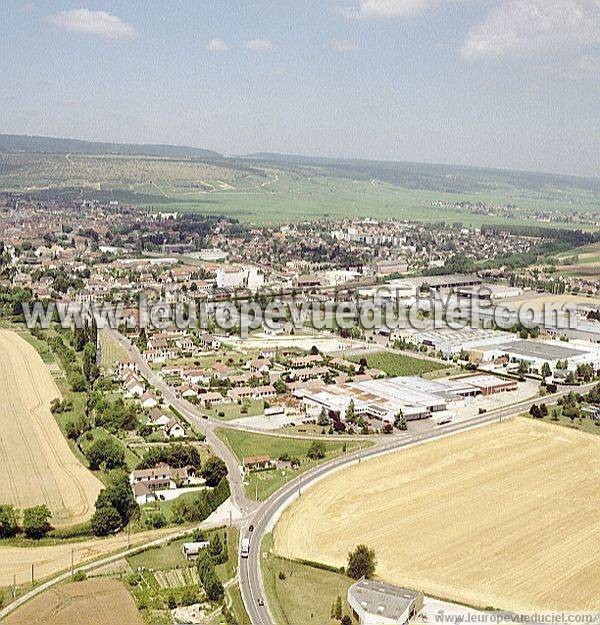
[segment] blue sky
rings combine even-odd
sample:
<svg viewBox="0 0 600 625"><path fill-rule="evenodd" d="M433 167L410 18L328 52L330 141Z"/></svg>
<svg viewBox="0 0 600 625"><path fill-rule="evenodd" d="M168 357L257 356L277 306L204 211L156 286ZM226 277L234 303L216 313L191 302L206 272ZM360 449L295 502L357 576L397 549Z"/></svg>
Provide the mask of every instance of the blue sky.
<svg viewBox="0 0 600 625"><path fill-rule="evenodd" d="M257 151L454 163L600 176L600 0L253 0L85 1L51 0L44 2L3 2L0 36L0 131L111 141L189 144L233 154Z"/></svg>

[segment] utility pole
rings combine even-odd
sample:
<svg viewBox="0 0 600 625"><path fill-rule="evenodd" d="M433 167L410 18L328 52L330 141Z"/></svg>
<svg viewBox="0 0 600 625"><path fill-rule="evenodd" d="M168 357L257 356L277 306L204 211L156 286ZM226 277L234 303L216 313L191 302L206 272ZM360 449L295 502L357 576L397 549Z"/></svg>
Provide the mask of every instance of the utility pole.
<svg viewBox="0 0 600 625"><path fill-rule="evenodd" d="M12 591L13 599L17 598L16 597L16 574L14 574L13 577L13 586Z"/></svg>
<svg viewBox="0 0 600 625"><path fill-rule="evenodd" d="M35 583L34 570L34 566L35 566L32 562L31 569L31 579L32 587Z"/></svg>

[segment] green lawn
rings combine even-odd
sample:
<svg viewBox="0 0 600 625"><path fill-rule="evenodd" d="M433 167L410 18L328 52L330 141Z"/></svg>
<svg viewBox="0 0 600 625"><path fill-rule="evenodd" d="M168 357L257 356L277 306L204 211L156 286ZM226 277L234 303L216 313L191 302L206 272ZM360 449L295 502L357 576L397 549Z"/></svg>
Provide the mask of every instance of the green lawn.
<svg viewBox="0 0 600 625"><path fill-rule="evenodd" d="M182 552L182 543L192 541L191 536L171 542L167 545L157 548L152 548L127 558L128 562L134 571L141 568L156 570L165 570L191 566L192 564L186 560Z"/></svg>
<svg viewBox="0 0 600 625"><path fill-rule="evenodd" d="M228 404L218 404L209 409L202 409L210 416L227 421L243 417L262 415L264 411L264 400L250 400L241 404L241 405L236 402ZM242 413L242 409L245 405L248 409L246 413ZM219 414L223 412L223 416Z"/></svg>
<svg viewBox="0 0 600 625"><path fill-rule="evenodd" d="M313 623L317 625L326 625L338 622L331 618L331 609L338 596L342 598L342 614L353 614L346 600L348 589L354 581L342 574L317 568L275 556L272 552L272 535L268 534L263 538L262 548L263 554L267 552L267 558L261 558L261 563L268 602L278 625L305 625Z"/></svg>
<svg viewBox="0 0 600 625"><path fill-rule="evenodd" d="M576 418L572 420L568 417L563 416L561 407L556 406L548 408L550 414L542 419L535 419L544 421L544 422L585 432L589 434L600 435L600 421L595 421L589 418ZM559 412L559 416L558 421L552 419L552 414L555 409ZM528 412L522 416L533 418Z"/></svg>
<svg viewBox="0 0 600 625"><path fill-rule="evenodd" d="M173 522L172 513L173 504L178 500L192 500L199 496L201 491L193 490L193 491L182 493L177 499L166 501L154 501L142 505L140 509L141 514L140 519L140 524L144 526L146 519L161 512L165 518L168 524Z"/></svg>
<svg viewBox="0 0 600 625"><path fill-rule="evenodd" d="M326 452L325 458L319 461L309 459L307 453L312 441L308 439L298 439L241 432L236 430L218 429L217 433L228 445L241 463L244 457L262 455L269 455L274 461L286 453L300 461L300 467L294 470L290 469L283 470L275 469L264 471L252 472L245 477L246 491L250 498L261 501L266 499L288 481L319 463L324 462L342 454L346 451L351 452L360 446L365 447L372 443L367 442L345 441L324 441Z"/></svg>
<svg viewBox="0 0 600 625"><path fill-rule="evenodd" d="M385 372L389 376L417 376L448 368L448 365L428 360L423 360L406 355L387 351L381 351L364 356L356 355L349 356L348 359L358 363L362 358L366 358L368 368L375 368Z"/></svg>

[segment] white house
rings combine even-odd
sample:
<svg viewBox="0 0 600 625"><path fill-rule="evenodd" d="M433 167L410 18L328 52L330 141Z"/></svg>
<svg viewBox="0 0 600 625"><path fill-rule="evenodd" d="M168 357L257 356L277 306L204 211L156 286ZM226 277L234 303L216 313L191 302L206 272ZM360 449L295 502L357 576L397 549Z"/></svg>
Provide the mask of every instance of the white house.
<svg viewBox="0 0 600 625"><path fill-rule="evenodd" d="M156 427L163 427L167 425L171 421L171 417L162 410L155 408L150 411L149 418L149 425Z"/></svg>
<svg viewBox="0 0 600 625"><path fill-rule="evenodd" d="M137 379L131 376L126 382L124 386L125 390L127 396L132 397L141 397L144 393L145 389L143 384Z"/></svg>
<svg viewBox="0 0 600 625"><path fill-rule="evenodd" d="M209 541L202 541L200 542L189 542L183 543L182 547L182 551L187 560L196 560L201 550L208 548L210 544Z"/></svg>
<svg viewBox="0 0 600 625"><path fill-rule="evenodd" d="M186 432L179 422L175 419L171 419L168 424L164 428L167 435L171 438L183 438L186 436Z"/></svg>
<svg viewBox="0 0 600 625"><path fill-rule="evenodd" d="M149 392L145 392L140 398L140 401L143 408L148 409L152 409L158 406L159 402L153 394Z"/></svg>

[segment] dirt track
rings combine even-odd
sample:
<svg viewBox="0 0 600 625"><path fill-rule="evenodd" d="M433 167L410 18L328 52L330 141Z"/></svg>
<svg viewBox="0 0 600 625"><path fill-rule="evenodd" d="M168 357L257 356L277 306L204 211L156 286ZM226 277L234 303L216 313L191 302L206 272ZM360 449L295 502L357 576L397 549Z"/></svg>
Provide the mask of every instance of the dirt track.
<svg viewBox="0 0 600 625"><path fill-rule="evenodd" d="M93 625L142 625L143 622L134 601L121 582L111 579L95 579L62 585L45 592L20 608L4 620L5 625L74 625L78 624Z"/></svg>
<svg viewBox="0 0 600 625"><path fill-rule="evenodd" d="M599 610L600 602L600 438L526 419L518 419L461 434L361 463L317 483L284 513L274 532L276 553L293 558L305 558L338 566L346 565L347 553L361 542L376 549L378 575L386 580L475 606L520 610L552 609Z"/></svg>
<svg viewBox="0 0 600 625"><path fill-rule="evenodd" d="M92 473L79 462L69 447L50 410L50 402L61 395L51 375L34 348L12 331L0 330L0 475L4 476L0 483L0 502L12 503L20 509L40 504L46 504L52 512L52 523L56 526L78 523L88 519L92 514L95 500L102 486Z"/></svg>

